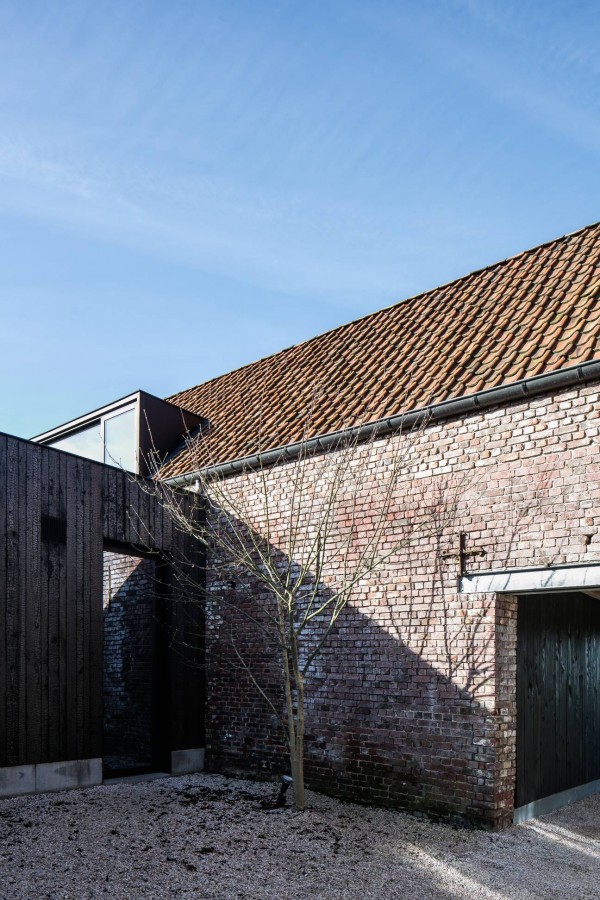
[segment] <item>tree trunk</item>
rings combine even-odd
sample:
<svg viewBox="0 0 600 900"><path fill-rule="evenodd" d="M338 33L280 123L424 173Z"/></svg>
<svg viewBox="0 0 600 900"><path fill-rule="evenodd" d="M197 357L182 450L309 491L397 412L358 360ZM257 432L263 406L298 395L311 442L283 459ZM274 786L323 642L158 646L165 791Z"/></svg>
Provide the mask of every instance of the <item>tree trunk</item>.
<svg viewBox="0 0 600 900"><path fill-rule="evenodd" d="M297 649L294 643L293 664L296 687L297 707L295 729L295 736L294 751L292 757L292 776L294 780L294 805L297 810L304 810L305 806L304 785L304 732L305 728L304 709L304 683L302 674L300 670Z"/></svg>
<svg viewBox="0 0 600 900"><path fill-rule="evenodd" d="M294 799L294 808L301 811L305 809L304 781L304 743L303 736L297 730L296 735L296 742L291 754L291 769L293 781Z"/></svg>

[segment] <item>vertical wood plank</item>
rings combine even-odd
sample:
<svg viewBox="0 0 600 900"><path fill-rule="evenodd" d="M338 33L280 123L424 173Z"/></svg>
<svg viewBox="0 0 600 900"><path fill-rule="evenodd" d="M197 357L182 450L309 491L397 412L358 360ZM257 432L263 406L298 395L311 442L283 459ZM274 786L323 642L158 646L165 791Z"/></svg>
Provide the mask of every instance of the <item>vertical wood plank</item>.
<svg viewBox="0 0 600 900"><path fill-rule="evenodd" d="M41 621L42 617L40 557L41 501L40 479L41 475L40 458L40 447L30 443L23 443L21 448L26 467L25 524L26 532L25 557L22 561L22 577L24 581L25 620L26 636L26 702L27 763L37 763L42 761L42 725L41 714L42 670L47 659L42 647L41 634Z"/></svg>
<svg viewBox="0 0 600 900"><path fill-rule="evenodd" d="M85 655L86 637L85 596L86 591L84 558L85 548L85 470L89 465L76 457L75 462L75 498L76 506L75 510L76 522L75 532L76 536L75 551L76 582L75 595L75 629L73 637L75 641L76 689L75 696L76 703L75 710L76 729L75 734L75 758L83 758L86 737L85 732L86 725L85 716L85 668L86 664Z"/></svg>
<svg viewBox="0 0 600 900"><path fill-rule="evenodd" d="M102 530L96 524L102 521L102 506L103 474L100 467L94 467L91 472L91 493L90 500L91 530L89 554L90 562L90 631L89 654L90 658L89 673L90 721L89 725L90 741L90 757L102 757L103 721L103 608L102 604L103 554Z"/></svg>
<svg viewBox="0 0 600 900"><path fill-rule="evenodd" d="M155 496L153 494L145 495L147 522L147 541L149 546L153 548L157 547L156 542L157 509L158 504Z"/></svg>
<svg viewBox="0 0 600 900"><path fill-rule="evenodd" d="M174 534L173 521L167 510L163 510L163 521L161 538L162 548L166 553L172 553L174 549Z"/></svg>
<svg viewBox="0 0 600 900"><path fill-rule="evenodd" d="M41 520L40 523L40 541L39 554L40 576L40 716L41 727L39 755L41 761L47 761L49 757L49 732L51 715L50 710L50 662L49 633L50 621L49 598L49 554L50 542L41 532ZM40 517L48 521L50 516L50 453L40 448Z"/></svg>
<svg viewBox="0 0 600 900"><path fill-rule="evenodd" d="M69 735L68 731L70 714L69 702L72 685L68 662L69 654L69 592L70 588L69 569L70 548L73 542L73 519L69 494L69 482L71 467L71 458L65 453L60 453L59 458L59 504L65 525L64 541L58 558L59 600L58 628L59 634L58 650L60 703L58 729L59 759L69 759Z"/></svg>
<svg viewBox="0 0 600 900"><path fill-rule="evenodd" d="M7 506L6 502L7 492L7 439L5 435L0 435L0 767L7 766L7 654L6 650L7 596L6 573L7 549Z"/></svg>
<svg viewBox="0 0 600 900"><path fill-rule="evenodd" d="M66 586L65 609L65 644L64 648L65 662L65 707L66 759L77 759L77 629L78 625L77 608L77 540L78 490L77 461L75 457L67 457L67 479L65 484L66 502L66 545L65 576Z"/></svg>
<svg viewBox="0 0 600 900"><path fill-rule="evenodd" d="M114 539L112 518L113 508L113 502L111 496L111 489L112 483L108 476L107 470L102 468L102 481L103 485L102 489L103 503L102 515L103 527L103 535L108 540Z"/></svg>
<svg viewBox="0 0 600 900"><path fill-rule="evenodd" d="M18 681L19 710L18 715L18 743L20 760L29 761L27 741L27 709L28 703L27 688L28 684L27 677L27 606L28 576L27 543L28 521L27 498L27 446L20 441L17 448L18 460L17 508L17 527L19 534L17 576L19 609L18 616L18 652L19 656Z"/></svg>
<svg viewBox="0 0 600 900"><path fill-rule="evenodd" d="M124 532L123 530L122 540L127 543L133 545L139 545L140 541L138 530L139 524L137 516L138 508L135 501L136 485L126 476L124 472L119 471L119 482L122 487L123 504L122 513Z"/></svg>
<svg viewBox="0 0 600 900"><path fill-rule="evenodd" d="M22 698L19 691L20 679L20 653L19 566L19 459L18 442L8 437L6 451L7 463L6 500L7 546L6 575L6 678L7 682L6 705L6 765L16 765L25 761L25 756L20 756L21 747L19 743L19 719Z"/></svg>
<svg viewBox="0 0 600 900"><path fill-rule="evenodd" d="M128 481L123 472L115 469L114 472L117 485L116 523L118 540L123 543L131 543L131 533L130 524L128 519L129 503L128 487L129 487Z"/></svg>
<svg viewBox="0 0 600 900"><path fill-rule="evenodd" d="M64 552L65 544L60 528L65 519L65 510L61 506L60 478L61 474L61 454L55 451L50 451L45 454L47 461L47 513L50 519L57 523L56 540L47 540L45 548L47 571L48 597L47 601L48 619L47 627L48 659L48 761L60 761L61 709L60 622L62 557Z"/></svg>

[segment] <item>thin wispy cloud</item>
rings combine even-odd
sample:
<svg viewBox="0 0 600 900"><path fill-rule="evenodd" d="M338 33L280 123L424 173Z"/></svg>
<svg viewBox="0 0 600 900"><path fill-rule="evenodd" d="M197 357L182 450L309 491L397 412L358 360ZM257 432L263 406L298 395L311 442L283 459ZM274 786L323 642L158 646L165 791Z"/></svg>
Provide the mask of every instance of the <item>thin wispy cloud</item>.
<svg viewBox="0 0 600 900"><path fill-rule="evenodd" d="M177 3L65 0L58 9L39 0L0 2L0 265L3 302L44 326L59 308L79 308L83 332L108 334L102 316L118 316L102 345L103 379L95 375L99 360L92 354L77 356L81 384L96 384L91 404L130 389L128 354L136 356L136 385L167 393L257 357L596 219L599 197L595 161L600 142L596 17L584 3L574 11L531 3L440 0L393 2L262 0L254 4L194 2ZM40 340L35 342L39 366L47 371L45 404L50 416L72 380ZM152 321L160 317L204 323L211 330L210 351L203 352L194 330L181 329L166 356ZM10 401L8 430L37 431L23 424L18 401ZM128 340L146 348L146 376L138 354L128 350ZM13 367L8 337L1 366ZM64 332L68 356L74 339L68 328ZM151 358L161 358L159 379Z"/></svg>
<svg viewBox="0 0 600 900"><path fill-rule="evenodd" d="M600 26L596 23L592 32L581 38L591 43L588 48L567 34L548 33L548 9L537 4L483 3L472 0L453 0L440 21L437 15L441 8L439 4L425 4L419 9L411 4L409 9L386 4L384 13L371 10L366 16L373 29L395 34L401 42L418 46L421 53L443 70L451 72L459 79L475 84L490 102L504 106L523 115L534 125L539 125L588 150L597 151L600 147L600 95L596 78L600 70L597 54L593 49L600 34ZM463 10L468 16L462 19L448 14L451 8ZM484 30L468 26L471 18L488 26ZM576 78L573 72L573 65L579 69ZM529 5L528 15L522 15Z"/></svg>

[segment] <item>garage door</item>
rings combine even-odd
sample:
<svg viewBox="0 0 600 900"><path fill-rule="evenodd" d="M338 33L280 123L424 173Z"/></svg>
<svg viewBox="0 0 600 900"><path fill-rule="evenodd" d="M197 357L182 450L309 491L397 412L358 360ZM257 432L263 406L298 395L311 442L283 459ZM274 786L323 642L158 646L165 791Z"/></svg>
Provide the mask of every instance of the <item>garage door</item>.
<svg viewBox="0 0 600 900"><path fill-rule="evenodd" d="M517 763L516 808L535 804L528 814L538 814L593 791L590 782L598 781L594 788L600 790L600 649L600 600L583 593L521 595L518 602L517 687ZM583 785L588 785L588 789L564 794ZM550 797L546 804L534 803Z"/></svg>

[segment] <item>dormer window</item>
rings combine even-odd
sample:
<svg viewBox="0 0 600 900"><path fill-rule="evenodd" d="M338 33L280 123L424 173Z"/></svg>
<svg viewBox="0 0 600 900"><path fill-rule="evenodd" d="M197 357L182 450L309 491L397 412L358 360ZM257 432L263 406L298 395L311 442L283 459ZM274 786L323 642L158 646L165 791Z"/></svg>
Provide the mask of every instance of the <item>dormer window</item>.
<svg viewBox="0 0 600 900"><path fill-rule="evenodd" d="M104 417L101 421L103 430L102 441L104 448L104 463L111 465L116 465L131 471L138 471L137 456L138 449L136 438L136 408L132 407Z"/></svg>
<svg viewBox="0 0 600 900"><path fill-rule="evenodd" d="M33 441L109 465L123 468L131 473L149 475L167 455L177 448L185 434L197 428L203 420L198 416L144 392L140 391L35 437Z"/></svg>
<svg viewBox="0 0 600 900"><path fill-rule="evenodd" d="M138 472L136 438L136 405L108 413L85 426L68 431L58 438L43 442L48 445L90 459L123 468L131 472Z"/></svg>

